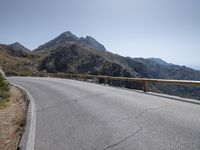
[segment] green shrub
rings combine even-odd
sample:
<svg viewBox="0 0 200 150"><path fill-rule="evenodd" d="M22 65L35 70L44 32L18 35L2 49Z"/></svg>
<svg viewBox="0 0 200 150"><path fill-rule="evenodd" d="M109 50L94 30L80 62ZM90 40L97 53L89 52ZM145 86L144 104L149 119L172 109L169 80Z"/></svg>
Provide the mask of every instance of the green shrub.
<svg viewBox="0 0 200 150"><path fill-rule="evenodd" d="M9 90L10 86L9 88L9 83L0 72L0 103L2 103L5 99L9 97Z"/></svg>

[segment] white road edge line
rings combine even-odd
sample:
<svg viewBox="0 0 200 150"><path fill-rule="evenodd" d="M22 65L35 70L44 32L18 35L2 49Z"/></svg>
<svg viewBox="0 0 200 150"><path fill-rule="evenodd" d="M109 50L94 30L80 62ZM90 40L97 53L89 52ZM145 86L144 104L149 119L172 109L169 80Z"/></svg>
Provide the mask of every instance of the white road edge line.
<svg viewBox="0 0 200 150"><path fill-rule="evenodd" d="M28 90L21 86L17 84L11 83L11 84L20 88L24 91L25 91L27 96L29 100L30 109L29 113L31 113L30 123L30 127L28 137L26 148L26 150L34 150L35 139L36 123L36 108L34 99Z"/></svg>

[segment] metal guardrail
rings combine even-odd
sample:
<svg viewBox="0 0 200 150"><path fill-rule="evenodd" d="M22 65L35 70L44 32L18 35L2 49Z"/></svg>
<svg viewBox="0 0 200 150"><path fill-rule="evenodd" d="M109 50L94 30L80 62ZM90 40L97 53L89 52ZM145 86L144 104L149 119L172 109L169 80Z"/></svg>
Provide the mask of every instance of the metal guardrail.
<svg viewBox="0 0 200 150"><path fill-rule="evenodd" d="M199 86L200 88L200 81L183 80L178 80L162 79L157 79L141 78L135 78L123 77L107 76L96 75L80 74L65 74L66 76L70 78L77 77L84 79L91 78L102 79L106 80L105 81L106 84L108 79L113 80L124 81L128 81L137 82L143 83L144 87L144 92L148 92L148 87L149 83L164 83L176 85L182 85Z"/></svg>

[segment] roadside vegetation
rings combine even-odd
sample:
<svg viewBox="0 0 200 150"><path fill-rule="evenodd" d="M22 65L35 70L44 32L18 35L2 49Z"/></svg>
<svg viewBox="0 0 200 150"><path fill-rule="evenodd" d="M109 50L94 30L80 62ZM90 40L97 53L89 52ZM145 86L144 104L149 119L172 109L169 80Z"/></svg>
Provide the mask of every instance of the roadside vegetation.
<svg viewBox="0 0 200 150"><path fill-rule="evenodd" d="M9 82L7 81L2 73L0 73L0 105L4 104L2 103L4 102L8 99L9 95L9 91L10 87Z"/></svg>
<svg viewBox="0 0 200 150"><path fill-rule="evenodd" d="M14 86L11 86L7 80L6 81L5 76L3 72L0 67L0 150L18 150L19 148L19 144L22 132L25 124L27 111L27 103L25 95L20 89Z"/></svg>

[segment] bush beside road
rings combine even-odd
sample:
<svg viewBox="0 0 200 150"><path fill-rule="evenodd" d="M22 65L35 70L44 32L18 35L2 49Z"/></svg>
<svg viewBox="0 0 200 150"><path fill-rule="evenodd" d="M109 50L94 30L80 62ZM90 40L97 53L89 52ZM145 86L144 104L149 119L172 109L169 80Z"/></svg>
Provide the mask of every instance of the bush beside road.
<svg viewBox="0 0 200 150"><path fill-rule="evenodd" d="M23 126L25 125L26 116L27 112L27 104L25 94L21 90L14 86L11 86L7 80L6 80L4 75L1 69L0 74L0 150L16 150L18 147Z"/></svg>
<svg viewBox="0 0 200 150"><path fill-rule="evenodd" d="M9 96L9 91L10 87L9 83L5 78L5 76L2 70L0 68L0 105L2 105L2 104Z"/></svg>

